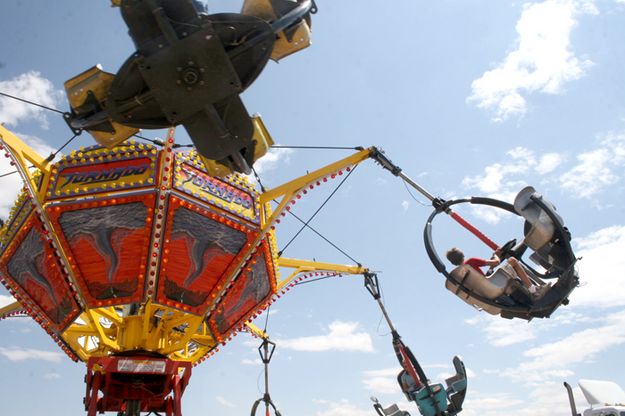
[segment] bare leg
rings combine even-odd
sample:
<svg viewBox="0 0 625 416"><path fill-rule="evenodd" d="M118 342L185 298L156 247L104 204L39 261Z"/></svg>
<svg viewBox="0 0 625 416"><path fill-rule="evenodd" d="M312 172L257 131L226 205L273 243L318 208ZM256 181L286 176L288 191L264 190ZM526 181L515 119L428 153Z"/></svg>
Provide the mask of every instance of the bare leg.
<svg viewBox="0 0 625 416"><path fill-rule="evenodd" d="M512 266L518 276L526 287L529 288L533 285L529 277L526 272L523 268L519 263L517 259L513 257L512 257L508 259L508 263Z"/></svg>

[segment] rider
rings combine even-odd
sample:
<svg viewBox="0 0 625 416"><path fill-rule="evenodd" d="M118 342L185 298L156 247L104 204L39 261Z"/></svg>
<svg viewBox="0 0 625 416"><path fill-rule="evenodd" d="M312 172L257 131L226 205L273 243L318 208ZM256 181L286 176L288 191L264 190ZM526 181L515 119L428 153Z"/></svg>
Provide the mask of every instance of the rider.
<svg viewBox="0 0 625 416"><path fill-rule="evenodd" d="M485 274L481 268L486 266L493 267L500 265L501 263L500 257L501 253L499 249L495 251L491 259L484 259L476 257L473 257L466 260L463 251L458 248L454 247L446 251L446 256L449 261L456 266L465 265L470 266L481 274L485 276ZM502 266L508 274L518 277L529 291L531 293L537 296L540 296L544 290L548 289L548 285L542 286L534 285L525 271L516 258L510 257L504 265Z"/></svg>

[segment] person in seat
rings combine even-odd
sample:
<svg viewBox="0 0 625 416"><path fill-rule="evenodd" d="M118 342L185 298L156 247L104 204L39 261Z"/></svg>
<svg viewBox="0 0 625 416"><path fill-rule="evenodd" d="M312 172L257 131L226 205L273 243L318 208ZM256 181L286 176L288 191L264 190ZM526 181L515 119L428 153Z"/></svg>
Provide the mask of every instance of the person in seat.
<svg viewBox="0 0 625 416"><path fill-rule="evenodd" d="M466 265L470 266L481 274L485 276L484 272L481 268L486 266L491 267L495 267L501 264L500 256L501 254L499 250L495 251L491 259L485 259L476 257L472 257L465 260L465 256L462 250L454 246L445 253L447 258L454 266ZM543 291L549 288L546 286L538 286L534 285L525 271L516 258L510 257L502 267L509 275L518 277L526 288L535 296L541 296Z"/></svg>

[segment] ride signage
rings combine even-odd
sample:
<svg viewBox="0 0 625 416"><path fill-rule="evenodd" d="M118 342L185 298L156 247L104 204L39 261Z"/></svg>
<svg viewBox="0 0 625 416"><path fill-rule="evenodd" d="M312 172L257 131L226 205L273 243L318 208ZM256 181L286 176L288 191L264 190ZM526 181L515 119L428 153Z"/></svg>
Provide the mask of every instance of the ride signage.
<svg viewBox="0 0 625 416"><path fill-rule="evenodd" d="M56 198L87 193L100 192L109 192L117 190L149 186L155 183L155 164L153 159L149 157L139 157L92 164L62 166L57 175L53 180L49 197Z"/></svg>
<svg viewBox="0 0 625 416"><path fill-rule="evenodd" d="M192 166L188 164L182 164L179 171L176 179L175 188L192 195L197 198L210 203L237 215L252 221L256 221L258 217L255 208L254 200L251 194L234 186L234 185L221 178L212 177Z"/></svg>

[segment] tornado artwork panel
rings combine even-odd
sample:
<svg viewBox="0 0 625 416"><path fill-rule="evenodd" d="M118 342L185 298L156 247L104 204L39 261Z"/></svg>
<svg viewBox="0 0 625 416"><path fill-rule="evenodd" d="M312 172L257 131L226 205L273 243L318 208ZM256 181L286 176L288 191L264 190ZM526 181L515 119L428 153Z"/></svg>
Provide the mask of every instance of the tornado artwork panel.
<svg viewBox="0 0 625 416"><path fill-rule="evenodd" d="M181 207L173 210L173 220L169 229L166 234L167 243L164 249L168 251L167 263L163 266L159 282L158 295L158 302L173 301L183 306L197 307L207 302L209 296L230 264L238 255L248 240L247 233L229 227L217 221L185 208Z"/></svg>
<svg viewBox="0 0 625 416"><path fill-rule="evenodd" d="M216 309L213 319L217 330L221 336L225 336L239 321L255 311L271 293L271 286L270 277L267 268L264 250L259 250L260 254L255 257L252 265L244 270L227 293Z"/></svg>
<svg viewBox="0 0 625 416"><path fill-rule="evenodd" d="M74 210L63 212L58 220L65 239L70 248L84 287L93 301L111 301L121 303L138 297L144 292L138 276L142 273L149 246L150 231L147 225L148 208L142 201L123 204Z"/></svg>
<svg viewBox="0 0 625 416"><path fill-rule="evenodd" d="M6 265L5 272L27 295L42 312L56 331L64 329L80 312L76 301L72 298L71 291L63 275L54 253L53 249L36 227L31 227L12 254Z"/></svg>

